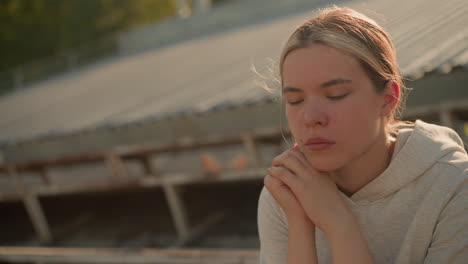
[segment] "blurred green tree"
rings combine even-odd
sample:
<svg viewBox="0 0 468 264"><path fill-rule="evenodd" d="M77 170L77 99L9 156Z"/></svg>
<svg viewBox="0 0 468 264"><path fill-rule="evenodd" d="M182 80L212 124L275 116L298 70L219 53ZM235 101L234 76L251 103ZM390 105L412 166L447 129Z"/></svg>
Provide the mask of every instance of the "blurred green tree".
<svg viewBox="0 0 468 264"><path fill-rule="evenodd" d="M69 49L94 41L124 29L141 24L156 21L174 15L176 11L175 0L0 0L0 72L34 60L56 54L62 53Z"/></svg>

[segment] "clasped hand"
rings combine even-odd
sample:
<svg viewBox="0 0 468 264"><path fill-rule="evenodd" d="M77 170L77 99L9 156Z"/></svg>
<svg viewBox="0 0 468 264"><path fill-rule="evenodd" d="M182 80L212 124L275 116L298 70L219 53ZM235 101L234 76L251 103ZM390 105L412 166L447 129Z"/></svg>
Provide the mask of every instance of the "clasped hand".
<svg viewBox="0 0 468 264"><path fill-rule="evenodd" d="M308 219L325 233L333 230L345 216L349 215L349 211L344 203L337 187L328 173L316 171L298 147L294 147L285 151L274 159L264 179L264 185L270 192L284 210L289 220L293 219Z"/></svg>

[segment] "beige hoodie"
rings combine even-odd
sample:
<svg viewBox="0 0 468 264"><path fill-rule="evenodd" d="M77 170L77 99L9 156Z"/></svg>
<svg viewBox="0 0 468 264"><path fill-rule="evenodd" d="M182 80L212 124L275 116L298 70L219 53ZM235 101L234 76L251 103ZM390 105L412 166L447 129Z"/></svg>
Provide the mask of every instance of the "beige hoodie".
<svg viewBox="0 0 468 264"><path fill-rule="evenodd" d="M468 263L468 157L464 149L462 140L454 131L448 128L417 121L414 125L403 126L399 131L394 153L389 167L374 180L350 197L342 194L344 200L357 218L376 263L416 264L421 263ZM279 205L264 187L260 195L258 211L258 224L261 248L260 255L261 263L268 264L287 263L287 249L288 229L286 216ZM326 236L317 228L316 233L317 254L320 264L332 262Z"/></svg>

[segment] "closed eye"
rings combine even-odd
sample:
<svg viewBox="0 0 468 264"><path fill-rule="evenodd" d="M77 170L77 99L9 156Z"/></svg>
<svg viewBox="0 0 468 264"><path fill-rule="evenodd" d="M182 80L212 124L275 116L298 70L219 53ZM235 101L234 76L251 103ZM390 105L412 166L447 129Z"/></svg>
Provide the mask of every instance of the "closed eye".
<svg viewBox="0 0 468 264"><path fill-rule="evenodd" d="M339 100L344 98L349 94L347 93L342 95L336 96L327 96L328 99L335 100Z"/></svg>
<svg viewBox="0 0 468 264"><path fill-rule="evenodd" d="M296 105L301 103L302 101L303 103L303 99L299 100L290 102L287 103L291 105Z"/></svg>

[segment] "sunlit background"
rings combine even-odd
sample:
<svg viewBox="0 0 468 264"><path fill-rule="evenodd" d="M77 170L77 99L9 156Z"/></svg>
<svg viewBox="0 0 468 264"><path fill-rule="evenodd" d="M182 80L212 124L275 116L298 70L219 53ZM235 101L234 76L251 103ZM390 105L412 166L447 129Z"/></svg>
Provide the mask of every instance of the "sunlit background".
<svg viewBox="0 0 468 264"><path fill-rule="evenodd" d="M294 28L313 15L316 9L333 4L355 8L373 18L389 32L396 46L400 67L410 91L403 117L407 120L421 119L454 128L466 143L468 140L468 0L347 0L335 1L313 0L0 0L0 263L97 263L257 263L259 245L256 221L256 208L263 177L272 158L290 145L289 132L275 89L278 85L276 64L282 44ZM268 93L262 86L274 88Z"/></svg>

